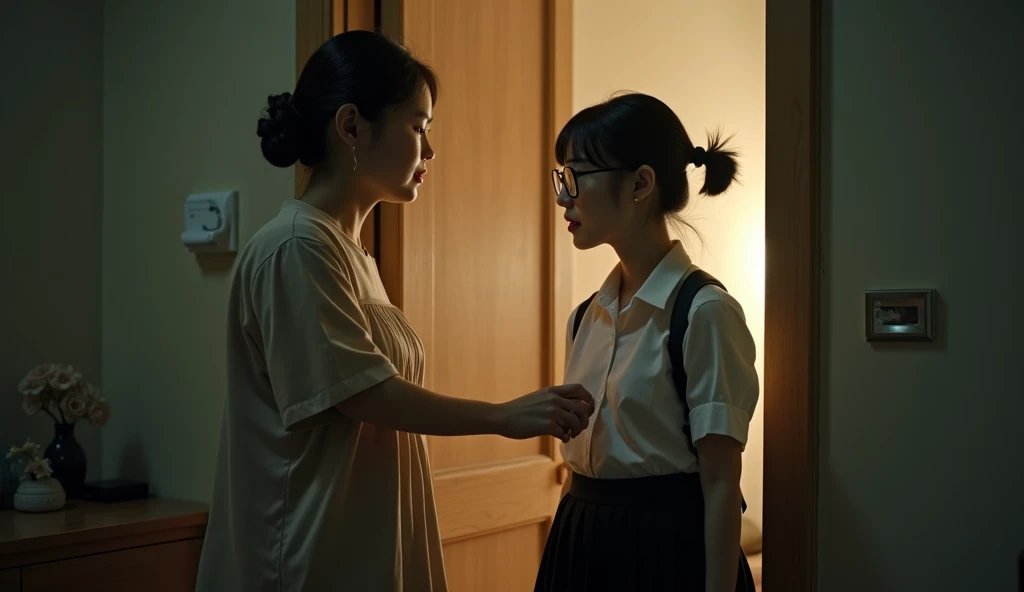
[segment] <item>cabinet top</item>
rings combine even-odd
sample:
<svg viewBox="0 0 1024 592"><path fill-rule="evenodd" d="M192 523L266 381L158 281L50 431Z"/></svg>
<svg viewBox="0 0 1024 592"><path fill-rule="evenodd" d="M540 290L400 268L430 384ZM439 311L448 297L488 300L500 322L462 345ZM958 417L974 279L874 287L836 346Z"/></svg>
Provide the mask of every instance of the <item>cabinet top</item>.
<svg viewBox="0 0 1024 592"><path fill-rule="evenodd" d="M81 547L96 547L96 551L131 546L143 539L150 543L203 536L208 518L208 505L203 503L157 498L111 503L69 500L62 510L45 513L24 513L13 510L0 511L0 567L35 562L28 559L30 555L43 555L49 558L57 548Z"/></svg>

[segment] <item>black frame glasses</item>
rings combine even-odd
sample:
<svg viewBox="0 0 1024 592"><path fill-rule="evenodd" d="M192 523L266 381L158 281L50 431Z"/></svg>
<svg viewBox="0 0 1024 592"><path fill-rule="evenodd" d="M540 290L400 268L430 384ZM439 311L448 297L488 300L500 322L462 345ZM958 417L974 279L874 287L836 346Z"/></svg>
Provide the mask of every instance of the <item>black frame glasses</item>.
<svg viewBox="0 0 1024 592"><path fill-rule="evenodd" d="M605 172L616 171L631 171L632 169L624 167L615 167L584 171L577 171L570 166L566 166L560 171L556 169L552 171L552 180L553 186L556 196L560 195L563 187L565 188L570 198L575 199L578 195L578 188L577 179L587 175Z"/></svg>

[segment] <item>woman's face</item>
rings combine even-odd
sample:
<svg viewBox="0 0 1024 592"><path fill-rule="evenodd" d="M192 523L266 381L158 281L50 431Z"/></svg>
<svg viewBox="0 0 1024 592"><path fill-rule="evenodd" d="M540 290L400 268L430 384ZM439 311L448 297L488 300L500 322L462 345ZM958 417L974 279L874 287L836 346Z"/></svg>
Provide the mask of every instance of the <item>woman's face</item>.
<svg viewBox="0 0 1024 592"><path fill-rule="evenodd" d="M419 186L426 180L427 164L435 155L427 136L432 118L432 96L424 83L417 93L386 115L386 119L373 124L363 121L358 125L354 145L355 169L376 195L388 202L407 203L415 200ZM352 155L343 155L343 163L353 166Z"/></svg>
<svg viewBox="0 0 1024 592"><path fill-rule="evenodd" d="M636 172L598 165L574 156L570 147L566 168L572 169L576 180L576 197L571 197L564 182L555 203L564 208L564 217L575 247L582 250L590 249L603 244L616 245L632 236L647 218L647 209L653 183L653 172L646 165ZM563 177L571 174L563 168Z"/></svg>

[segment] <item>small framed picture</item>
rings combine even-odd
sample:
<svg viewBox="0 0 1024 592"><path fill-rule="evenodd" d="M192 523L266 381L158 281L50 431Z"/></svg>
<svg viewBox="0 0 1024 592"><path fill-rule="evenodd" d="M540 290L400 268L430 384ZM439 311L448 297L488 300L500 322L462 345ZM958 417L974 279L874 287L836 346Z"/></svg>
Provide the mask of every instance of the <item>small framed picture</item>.
<svg viewBox="0 0 1024 592"><path fill-rule="evenodd" d="M934 337L933 332L933 322L935 294L934 290L879 290L866 292L865 308L866 340L870 342L877 341L932 341Z"/></svg>

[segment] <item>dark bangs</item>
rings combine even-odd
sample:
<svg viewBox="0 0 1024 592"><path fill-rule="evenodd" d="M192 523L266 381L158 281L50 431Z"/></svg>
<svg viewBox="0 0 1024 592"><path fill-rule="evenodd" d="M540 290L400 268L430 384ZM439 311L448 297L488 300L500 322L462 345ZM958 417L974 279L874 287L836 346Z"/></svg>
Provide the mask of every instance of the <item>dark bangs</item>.
<svg viewBox="0 0 1024 592"><path fill-rule="evenodd" d="M561 130L556 140L555 151L556 160L560 165L565 166L571 154L574 160L587 162L598 167L629 166L620 160L614 152L614 138L623 136L616 130L622 122L615 110L607 102L587 108L574 115Z"/></svg>

